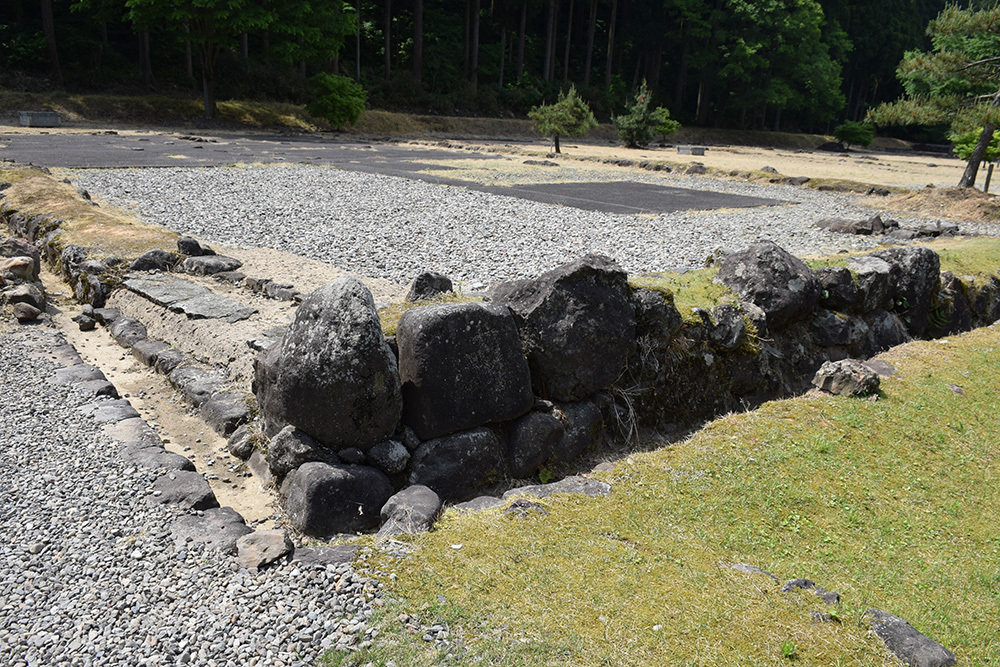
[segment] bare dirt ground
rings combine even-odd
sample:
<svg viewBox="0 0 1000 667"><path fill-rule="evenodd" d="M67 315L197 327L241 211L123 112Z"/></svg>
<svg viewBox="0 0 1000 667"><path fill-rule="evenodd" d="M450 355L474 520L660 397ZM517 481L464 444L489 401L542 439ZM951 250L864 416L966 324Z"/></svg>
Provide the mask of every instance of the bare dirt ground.
<svg viewBox="0 0 1000 667"><path fill-rule="evenodd" d="M814 179L848 180L885 186L919 188L931 184L939 188L956 186L965 166L963 161L947 155L886 152L873 149L853 149L848 153L834 153L815 150L796 150L740 146L708 147L703 156L678 154L675 147L636 149L628 149L618 145L563 142L563 160L576 159L629 159L635 161L659 161L686 166L696 163L724 171L757 171L768 165L784 176L807 176ZM515 145L484 141L464 143L542 158L551 152L550 142L535 142Z"/></svg>
<svg viewBox="0 0 1000 667"><path fill-rule="evenodd" d="M265 528L273 527L272 517L277 510L275 490L264 488L256 477L246 475L244 465L225 450L226 440L214 432L177 394L162 375L153 373L113 340L104 327L83 333L70 319L80 313L81 307L72 297L62 280L43 265L42 277L49 299L53 322L76 349L84 361L101 369L120 393L160 435L166 449L190 459L201 473L205 474L220 504L234 508L250 523Z"/></svg>

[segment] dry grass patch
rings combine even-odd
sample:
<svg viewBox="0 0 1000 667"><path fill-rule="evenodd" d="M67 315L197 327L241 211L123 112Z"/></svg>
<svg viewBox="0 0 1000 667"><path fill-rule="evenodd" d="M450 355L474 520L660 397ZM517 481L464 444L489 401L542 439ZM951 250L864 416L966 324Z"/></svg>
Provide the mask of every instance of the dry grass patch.
<svg viewBox="0 0 1000 667"><path fill-rule="evenodd" d="M887 200L882 207L891 210L934 219L987 222L1000 224L1000 198L972 188L924 188L918 191L905 194Z"/></svg>
<svg viewBox="0 0 1000 667"><path fill-rule="evenodd" d="M19 169L0 169L0 180L10 181L13 185L5 192L7 201L19 211L32 215L45 214L64 222L61 228L65 233L58 236L56 242L59 248L74 244L92 248L95 255L116 256L129 261L153 248L176 249L177 233L148 225L121 211L106 207L94 206L79 196L70 185L38 170L17 168Z"/></svg>
<svg viewBox="0 0 1000 667"><path fill-rule="evenodd" d="M470 297L457 293L440 294L432 298L413 302L401 302L390 304L379 309L378 312L383 332L387 336L395 335L398 323L404 313L416 307L481 301L483 299L476 297Z"/></svg>

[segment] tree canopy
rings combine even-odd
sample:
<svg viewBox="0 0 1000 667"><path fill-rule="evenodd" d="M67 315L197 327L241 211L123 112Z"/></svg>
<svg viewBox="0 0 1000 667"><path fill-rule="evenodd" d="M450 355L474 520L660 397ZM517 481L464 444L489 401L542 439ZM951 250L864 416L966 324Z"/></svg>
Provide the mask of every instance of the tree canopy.
<svg viewBox="0 0 1000 667"><path fill-rule="evenodd" d="M996 5L986 9L962 8L952 5L945 8L928 26L927 31L931 38L932 51L907 51L896 70L906 94L895 102L881 104L869 113L868 119L879 126L948 124L953 132L958 134L979 128L980 137L969 158L969 163L959 185L966 188L974 185L979 164L983 161L996 128L1000 123L1000 6Z"/></svg>
<svg viewBox="0 0 1000 667"><path fill-rule="evenodd" d="M868 106L897 97L903 87L892 71L906 50L927 50L926 24L945 6L945 0L489 0L328 0L41 0L8 0L0 24L0 80L9 85L25 76L61 74L67 87L121 90L129 85L169 92L201 87L210 113L216 94L300 102L309 100L309 79L320 73L348 75L363 85L373 106L434 113L523 115L573 84L600 118L620 114L643 79L647 81L653 105L667 107L680 122L745 128L826 131L841 120L861 120Z"/></svg>

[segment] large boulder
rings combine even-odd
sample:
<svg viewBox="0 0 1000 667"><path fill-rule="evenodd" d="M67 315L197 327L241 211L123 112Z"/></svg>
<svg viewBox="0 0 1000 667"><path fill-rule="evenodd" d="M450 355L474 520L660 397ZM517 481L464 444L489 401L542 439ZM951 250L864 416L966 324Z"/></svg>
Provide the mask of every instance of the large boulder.
<svg viewBox="0 0 1000 667"><path fill-rule="evenodd" d="M870 255L884 260L892 266L895 285L895 298L893 310L902 318L910 332L915 336L921 336L928 330L931 308L936 298L940 282L940 258L934 251L924 246L912 246L892 248L871 253Z"/></svg>
<svg viewBox="0 0 1000 667"><path fill-rule="evenodd" d="M855 278L857 294L857 307L861 312L866 313L882 308L890 308L895 294L895 282L891 265L882 259L870 255L849 259L849 266Z"/></svg>
<svg viewBox="0 0 1000 667"><path fill-rule="evenodd" d="M850 270L845 267L822 267L816 271L821 283L821 292L820 305L833 311L845 311L851 309L857 301L857 288Z"/></svg>
<svg viewBox="0 0 1000 667"><path fill-rule="evenodd" d="M760 241L741 251L728 255L723 260L716 280L733 290L740 298L757 306L765 312L768 326L772 330L782 328L811 310L817 303L821 294L821 283L818 275L801 261L771 241Z"/></svg>
<svg viewBox="0 0 1000 667"><path fill-rule="evenodd" d="M561 402L580 400L608 386L618 378L634 345L636 322L634 310L630 300L626 274L613 260L603 256L591 254L532 279L499 284L491 289L490 296L496 302L507 305L514 312L531 371L532 382L536 394Z"/></svg>
<svg viewBox="0 0 1000 667"><path fill-rule="evenodd" d="M510 426L507 435L507 460L509 473L512 477L520 479L530 477L546 462L563 437L565 428L562 422L553 415L539 412L532 412L514 421Z"/></svg>
<svg viewBox="0 0 1000 667"><path fill-rule="evenodd" d="M343 277L309 295L298 308L293 322L279 345L273 346L256 359L254 387L269 435L288 424L294 425L331 449L356 447L365 451L395 433L402 410L401 387L395 358L384 338L371 293L354 277Z"/></svg>
<svg viewBox="0 0 1000 667"><path fill-rule="evenodd" d="M399 351L399 372L402 382L403 420L421 439L426 440L489 423L509 420L527 412L534 402L528 365L522 350L516 324L508 308L499 304L465 303L417 308L406 312L399 322L396 339Z"/></svg>
<svg viewBox="0 0 1000 667"><path fill-rule="evenodd" d="M294 527L304 533L312 536L323 537L338 533L362 531L377 527L380 521L380 511L392 494L392 488L389 480L384 474L372 467L356 465L332 465L320 462L307 462L287 476L281 487L281 494L285 501L286 509Z"/></svg>
<svg viewBox="0 0 1000 667"><path fill-rule="evenodd" d="M465 499L473 496L475 491L489 482L499 480L503 474L502 448L499 438L488 428L481 427L474 429L430 440L421 444L415 451L411 460L410 484L421 484L431 488L443 498L448 500Z"/></svg>
<svg viewBox="0 0 1000 667"><path fill-rule="evenodd" d="M554 414L564 425L563 437L552 447L552 455L556 463L567 463L574 460L586 450L599 441L603 430L603 417L600 409L594 401L586 400L573 403L565 403L557 405Z"/></svg>

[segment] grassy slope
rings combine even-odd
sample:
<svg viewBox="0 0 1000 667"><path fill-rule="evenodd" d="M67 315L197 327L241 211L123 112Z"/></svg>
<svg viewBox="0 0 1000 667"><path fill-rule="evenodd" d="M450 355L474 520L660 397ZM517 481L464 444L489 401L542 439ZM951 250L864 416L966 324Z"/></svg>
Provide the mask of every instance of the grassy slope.
<svg viewBox="0 0 1000 667"><path fill-rule="evenodd" d="M399 564L386 556L381 566L399 573L389 591L405 601L389 610L382 648L360 652L350 663L436 664L442 657L417 638L393 631L395 613L417 610L423 622L445 622L466 642L464 664L479 656L488 665L774 665L792 644L800 665L894 665L869 630L864 610L873 606L892 612L955 651L962 664L996 664L1000 659L1000 487L994 482L1000 472L1000 366L1000 326L942 340L899 346L882 357L896 366L899 377L886 379L878 402L810 394L718 420L684 443L629 457L601 476L614 484L614 494L602 499L562 498L540 502L550 515L517 519L490 512L461 516L448 512L433 533L415 539L416 556ZM731 562L749 563L786 578L807 577L844 596L837 623L815 623L808 612L827 610L812 594L784 595L770 579L719 566Z"/></svg>

